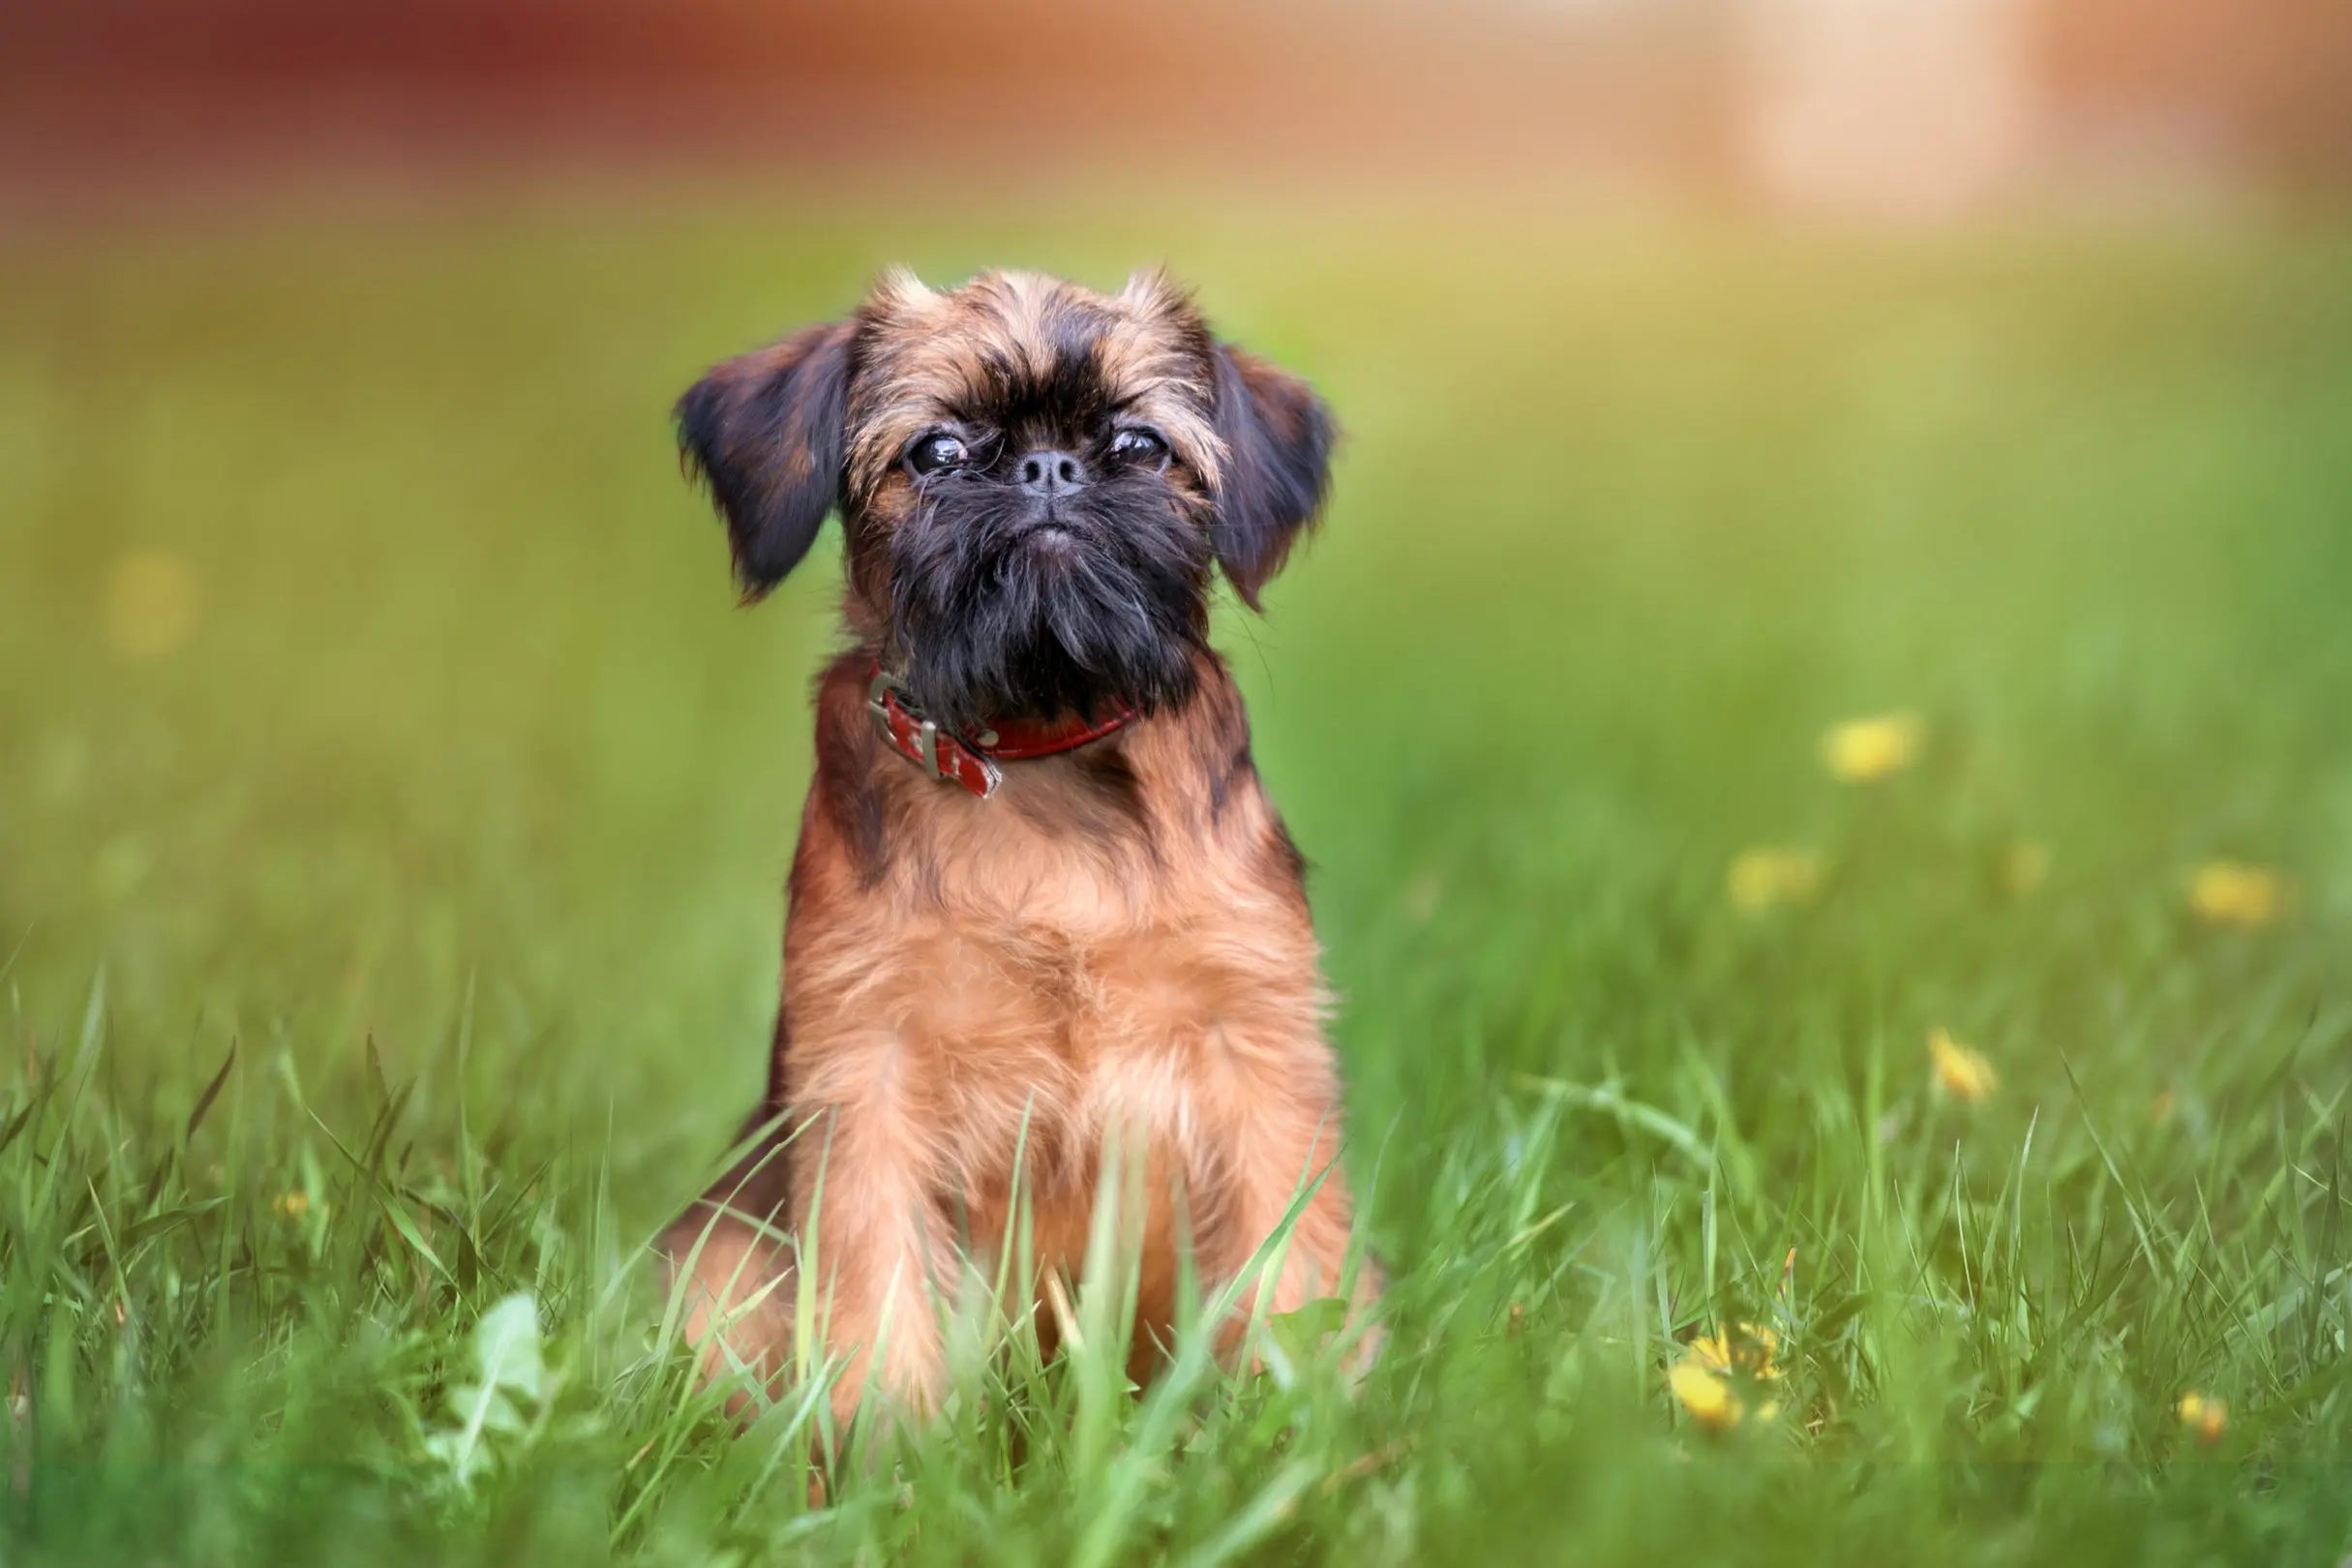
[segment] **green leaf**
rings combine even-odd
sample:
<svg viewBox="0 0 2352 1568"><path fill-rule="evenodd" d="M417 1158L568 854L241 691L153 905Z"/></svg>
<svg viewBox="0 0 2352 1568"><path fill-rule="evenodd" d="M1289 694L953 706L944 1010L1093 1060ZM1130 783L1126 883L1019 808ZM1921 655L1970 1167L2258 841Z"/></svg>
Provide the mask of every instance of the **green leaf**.
<svg viewBox="0 0 2352 1568"><path fill-rule="evenodd" d="M458 1487L468 1487L494 1459L489 1436L514 1437L527 1432L526 1410L542 1405L549 1390L536 1305L530 1294L517 1293L496 1303L477 1323L472 1338L474 1380L452 1387L447 1401L456 1425L427 1438L427 1451L443 1464Z"/></svg>

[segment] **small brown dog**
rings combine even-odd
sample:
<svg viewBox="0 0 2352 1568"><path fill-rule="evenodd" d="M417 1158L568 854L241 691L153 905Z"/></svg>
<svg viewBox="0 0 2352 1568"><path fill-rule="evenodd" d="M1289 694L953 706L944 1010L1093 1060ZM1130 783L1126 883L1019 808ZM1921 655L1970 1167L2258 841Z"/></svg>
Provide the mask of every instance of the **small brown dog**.
<svg viewBox="0 0 2352 1568"><path fill-rule="evenodd" d="M844 1424L871 1385L917 1411L944 1393L943 1312L970 1270L988 1277L1027 1205L1029 1256L1041 1277L1081 1269L1105 1148L1136 1156L1141 1201L1123 1234L1140 1277L1138 1365L1174 1317L1183 1247L1209 1287L1235 1280L1306 1193L1263 1308L1276 1312L1346 1290L1365 1306L1375 1289L1370 1264L1348 1273L1349 1200L1337 1168L1341 1101L1299 855L1256 778L1240 693L1206 641L1214 567L1251 606L1321 503L1333 433L1329 412L1303 382L1215 339L1188 296L1155 273L1110 297L1040 276L1003 272L941 292L895 272L845 321L807 328L711 371L678 406L681 447L722 512L747 599L770 589L802 557L829 512L844 522L850 648L817 685L816 765L790 878L780 1009L760 1141L663 1238L708 1376L772 1383L793 1352L799 1268L817 1284L819 1344L846 1364L833 1402Z"/></svg>

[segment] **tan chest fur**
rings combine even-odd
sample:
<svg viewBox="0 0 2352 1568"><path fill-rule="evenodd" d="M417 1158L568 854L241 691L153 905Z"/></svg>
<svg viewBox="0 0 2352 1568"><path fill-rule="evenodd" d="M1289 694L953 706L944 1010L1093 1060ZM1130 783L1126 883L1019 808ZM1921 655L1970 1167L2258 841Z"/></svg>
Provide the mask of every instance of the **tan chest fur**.
<svg viewBox="0 0 2352 1568"><path fill-rule="evenodd" d="M789 1094L797 1106L857 1105L885 1111L909 1140L932 1194L980 1242L994 1241L1005 1225L1018 1152L1040 1262L1074 1264L1104 1147L1139 1152L1201 1201L1212 1191L1221 1148L1278 1078L1317 1097L1329 1091L1322 1052L1298 1049L1317 1038L1324 1004L1305 905L1266 849L1276 826L1254 784L1215 812L1187 809L1195 791L1169 790L1161 774L1197 766L1146 732L1122 741L1151 813L1146 832L1076 840L1038 825L1071 820L1070 802L1042 796L1091 787L1052 763L1020 768L991 800L975 800L881 755L895 830L893 853L878 878L806 877L797 889L785 968ZM813 811L808 832L833 830Z"/></svg>

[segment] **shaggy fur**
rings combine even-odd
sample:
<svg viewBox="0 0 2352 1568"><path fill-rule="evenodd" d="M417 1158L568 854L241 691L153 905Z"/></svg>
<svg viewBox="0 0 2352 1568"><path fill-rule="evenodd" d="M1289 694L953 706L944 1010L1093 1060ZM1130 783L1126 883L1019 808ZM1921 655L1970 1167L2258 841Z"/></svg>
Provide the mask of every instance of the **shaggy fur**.
<svg viewBox="0 0 2352 1568"><path fill-rule="evenodd" d="M1345 1288L1369 1303L1372 1274L1343 1272L1351 1219L1338 1160L1341 1100L1299 857L1253 771L1241 697L1206 640L1212 571L1220 566L1250 604L1320 505L1333 435L1328 410L1295 378L1216 341L1187 296L1154 274L1109 297L1039 276L999 272L940 293L893 273L846 322L810 328L715 369L679 402L680 444L725 517L745 594L757 598L794 566L832 510L845 527L850 648L818 681L816 767L793 867L769 1092L747 1131L748 1152L664 1236L709 1376L773 1380L789 1371L799 1267L817 1270L823 1345L848 1363L834 1401L845 1421L873 1385L916 1411L936 1402L944 1373L942 1316L970 1274L991 1278L1022 1197L1040 1276L1082 1272L1101 1161L1112 1147L1132 1158L1140 1202L1119 1233L1142 1278L1139 1350L1173 1321L1184 1247L1208 1285L1232 1278L1311 1187L1267 1307L1279 1312ZM998 717L1048 718L1124 702L1143 716L1105 739L1063 755L1007 765L993 799L936 782L876 739L863 705L877 659L928 716L969 736Z"/></svg>

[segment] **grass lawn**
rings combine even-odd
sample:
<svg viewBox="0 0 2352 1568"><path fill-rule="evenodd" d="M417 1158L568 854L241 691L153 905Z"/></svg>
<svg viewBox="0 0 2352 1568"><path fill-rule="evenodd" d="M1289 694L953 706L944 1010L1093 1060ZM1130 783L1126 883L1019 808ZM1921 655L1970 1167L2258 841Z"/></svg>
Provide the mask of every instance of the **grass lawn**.
<svg viewBox="0 0 2352 1568"><path fill-rule="evenodd" d="M2352 1000L2352 237L2075 230L1898 240L1220 211L1155 227L1116 214L1035 224L709 205L84 234L0 252L0 1556L11 1562L1423 1561L2336 1564L2352 1547L2352 1201L2344 1160ZM1194 280L1224 329L1314 377L1350 427L1327 528L1253 618L1223 618L1270 787L1312 862L1370 1237L1393 1269L1389 1349L1357 1396L1313 1353L1247 1378L1192 1363L1135 1398L1103 1354L971 1366L951 1414L810 1501L807 1412L790 1400L734 1437L666 1342L647 1240L709 1175L761 1080L789 845L808 764L807 679L832 637L829 555L755 614L733 610L719 531L677 476L665 407L703 363L846 304L886 258L946 277L1010 259L1109 283L1159 256ZM1907 715L1847 739L1845 780L1824 748L1842 720ZM1717 1378L1692 1342L1723 1334L1736 1371Z"/></svg>

